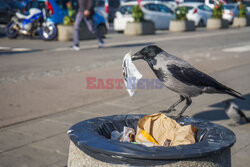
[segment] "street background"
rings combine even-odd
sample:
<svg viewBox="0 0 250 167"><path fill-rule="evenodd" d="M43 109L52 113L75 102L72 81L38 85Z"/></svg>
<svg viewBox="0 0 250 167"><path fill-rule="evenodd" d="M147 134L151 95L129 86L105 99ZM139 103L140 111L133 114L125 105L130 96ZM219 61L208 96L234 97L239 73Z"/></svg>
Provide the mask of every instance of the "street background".
<svg viewBox="0 0 250 167"><path fill-rule="evenodd" d="M67 165L69 139L66 132L72 125L80 121L99 116L119 114L130 114L135 113L152 114L168 108L172 104L179 99L178 95L165 88L159 90L155 89L149 89L137 90L135 97L130 97L125 89L119 89L105 90L101 89L91 90L86 89L86 77L95 77L101 79L111 78L116 79L122 79L122 62L124 55L128 52L135 52L149 44L156 44L168 52L184 59L200 70L207 73L220 82L242 93L246 101L235 100L246 115L250 118L250 55L250 27L244 28L234 28L210 31L200 28L194 32L174 33L167 31L159 31L154 35L132 37L110 32L105 39L106 48L98 49L97 40L80 41L81 51L72 51L68 49L72 42L60 42L56 41L46 42L39 39L31 39L24 36L14 40L7 39L0 30L0 166L5 167L27 166L34 167L39 166L62 167ZM225 95L216 94L212 95L203 95L192 99L193 103L184 114L199 118L209 120L227 127L233 131L237 137L236 143L232 148L232 167L249 166L250 142L250 125L228 126L233 122L225 115L223 101L232 97ZM134 62L145 79L152 79L156 78L146 62L138 61ZM181 104L175 112L169 115L176 115L182 106Z"/></svg>

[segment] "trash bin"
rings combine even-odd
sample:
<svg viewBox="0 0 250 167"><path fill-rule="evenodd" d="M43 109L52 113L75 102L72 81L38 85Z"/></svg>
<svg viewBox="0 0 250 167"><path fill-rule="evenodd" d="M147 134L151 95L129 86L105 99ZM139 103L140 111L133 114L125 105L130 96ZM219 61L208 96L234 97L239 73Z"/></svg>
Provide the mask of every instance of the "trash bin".
<svg viewBox="0 0 250 167"><path fill-rule="evenodd" d="M122 131L124 126L130 127L136 129L137 123L144 115L114 115L112 116L100 117L87 120L78 123L72 126L69 131L70 144L68 162L68 167L80 167L84 166L88 167L97 166L107 167L118 166L172 166L196 167L198 166L215 167L223 166L227 167L231 166L231 155L230 151L231 147L236 141L236 137L232 131L222 126L207 121L191 118L183 118L177 121L179 124L184 125L193 124L197 129L196 140L195 144L175 146L173 147L148 147L143 145L128 143L112 140L111 139L111 132L114 130Z"/></svg>

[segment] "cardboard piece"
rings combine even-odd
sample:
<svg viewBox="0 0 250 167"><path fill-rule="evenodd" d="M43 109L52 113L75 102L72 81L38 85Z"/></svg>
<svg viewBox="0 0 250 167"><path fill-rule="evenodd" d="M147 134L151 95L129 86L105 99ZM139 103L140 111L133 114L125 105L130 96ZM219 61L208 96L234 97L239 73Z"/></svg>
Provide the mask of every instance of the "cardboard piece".
<svg viewBox="0 0 250 167"><path fill-rule="evenodd" d="M137 125L137 130L135 140L137 142L150 142L154 143L155 146L176 146L181 145L194 144L195 142L195 133L196 129L190 125L182 126L180 125L174 120L161 113L157 113L159 114L147 115L140 120Z"/></svg>

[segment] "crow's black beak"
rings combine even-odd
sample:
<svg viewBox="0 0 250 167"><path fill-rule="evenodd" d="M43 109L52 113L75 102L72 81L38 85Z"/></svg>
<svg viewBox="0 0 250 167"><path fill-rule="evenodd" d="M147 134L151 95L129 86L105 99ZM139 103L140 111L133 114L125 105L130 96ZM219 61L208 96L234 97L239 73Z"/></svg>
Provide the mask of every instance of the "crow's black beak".
<svg viewBox="0 0 250 167"><path fill-rule="evenodd" d="M131 56L132 60L132 61L140 59L143 59L145 57L139 52L135 53L135 54Z"/></svg>

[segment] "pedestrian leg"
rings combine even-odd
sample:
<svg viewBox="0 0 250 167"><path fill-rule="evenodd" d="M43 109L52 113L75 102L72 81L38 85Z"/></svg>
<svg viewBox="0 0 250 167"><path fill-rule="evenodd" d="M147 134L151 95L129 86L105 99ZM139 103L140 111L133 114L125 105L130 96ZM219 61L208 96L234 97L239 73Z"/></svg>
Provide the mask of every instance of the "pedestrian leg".
<svg viewBox="0 0 250 167"><path fill-rule="evenodd" d="M79 46L79 33L80 25L82 21L83 17L83 13L80 11L78 11L74 25L74 32L73 41L75 46Z"/></svg>
<svg viewBox="0 0 250 167"><path fill-rule="evenodd" d="M94 35L95 33L95 35L97 38L99 42L99 43L103 44L104 43L102 39L102 37L100 33L97 29L94 23L94 22L93 18L90 18L88 19L84 17L84 20L90 32L91 31Z"/></svg>

